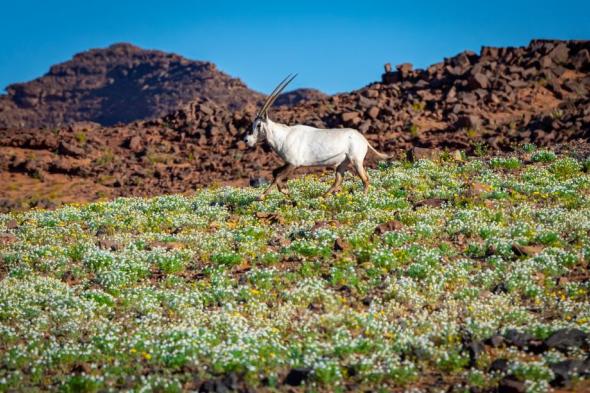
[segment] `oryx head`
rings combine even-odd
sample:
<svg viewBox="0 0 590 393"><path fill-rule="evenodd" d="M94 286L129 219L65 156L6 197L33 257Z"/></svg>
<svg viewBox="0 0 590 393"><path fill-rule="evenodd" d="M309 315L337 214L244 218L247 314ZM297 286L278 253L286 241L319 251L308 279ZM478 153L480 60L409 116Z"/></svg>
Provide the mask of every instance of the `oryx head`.
<svg viewBox="0 0 590 393"><path fill-rule="evenodd" d="M253 147L259 140L263 140L266 136L266 127L268 123L268 110L272 105L278 96L284 89L298 74L293 75L288 75L272 92L267 98L262 107L257 114L252 126L252 129L250 133L246 135L245 140L248 146Z"/></svg>

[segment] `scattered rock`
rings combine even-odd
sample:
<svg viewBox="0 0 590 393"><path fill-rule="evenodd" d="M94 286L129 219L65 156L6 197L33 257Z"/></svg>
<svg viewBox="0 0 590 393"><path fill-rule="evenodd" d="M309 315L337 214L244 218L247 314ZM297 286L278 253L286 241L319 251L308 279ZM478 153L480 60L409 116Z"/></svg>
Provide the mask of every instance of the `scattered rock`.
<svg viewBox="0 0 590 393"><path fill-rule="evenodd" d="M143 149L143 143L140 137L138 136L132 136L128 141L127 145L130 150L135 153L140 153Z"/></svg>
<svg viewBox="0 0 590 393"><path fill-rule="evenodd" d="M527 333L521 332L514 329L510 329L505 332L504 337L507 343L507 344L515 346L521 348L527 347L534 338L533 336Z"/></svg>
<svg viewBox="0 0 590 393"><path fill-rule="evenodd" d="M283 382L284 384L292 386L299 386L303 384L309 377L311 373L311 369L307 368L294 368L289 371Z"/></svg>
<svg viewBox="0 0 590 393"><path fill-rule="evenodd" d="M117 251L121 249L121 245L114 241L109 239L103 238L98 241L98 244L100 248L107 250L113 251Z"/></svg>
<svg viewBox="0 0 590 393"><path fill-rule="evenodd" d="M8 245L17 241L17 237L15 235L8 233L0 233L0 245Z"/></svg>
<svg viewBox="0 0 590 393"><path fill-rule="evenodd" d="M199 388L199 393L227 393L234 392L238 391L239 387L239 377L235 372L231 372L217 379L204 382Z"/></svg>
<svg viewBox="0 0 590 393"><path fill-rule="evenodd" d="M348 249L350 247L349 244L340 238L337 238L334 242L333 250L338 252L340 251L344 251Z"/></svg>
<svg viewBox="0 0 590 393"><path fill-rule="evenodd" d="M560 329L555 332L543 342L547 348L554 348L562 352L566 352L570 349L575 348L587 347L588 345L587 339L588 337L586 333L578 329Z"/></svg>
<svg viewBox="0 0 590 393"><path fill-rule="evenodd" d="M472 129L476 130L481 128L482 126L482 121L479 116L473 115L466 115L464 116L460 116L457 120L454 125L457 128L463 128Z"/></svg>
<svg viewBox="0 0 590 393"><path fill-rule="evenodd" d="M14 219L10 219L5 225L7 229L17 229L18 227L18 222Z"/></svg>
<svg viewBox="0 0 590 393"><path fill-rule="evenodd" d="M90 374L92 370L91 365L85 362L76 362L78 363L74 364L71 371L76 374L80 374L84 373L86 374Z"/></svg>
<svg viewBox="0 0 590 393"><path fill-rule="evenodd" d="M500 382L498 386L498 393L525 393L527 390L525 383L512 376L505 376Z"/></svg>
<svg viewBox="0 0 590 393"><path fill-rule="evenodd" d="M475 182L468 185L467 194L468 196L479 197L490 192L492 189L489 185Z"/></svg>
<svg viewBox="0 0 590 393"><path fill-rule="evenodd" d="M501 373L505 373L508 371L508 367L509 363L507 359L503 358L498 358L500 359L495 359L490 365L488 369L488 372L493 373L491 372Z"/></svg>
<svg viewBox="0 0 590 393"><path fill-rule="evenodd" d="M346 123L354 121L359 119L359 114L356 112L344 112L346 113L342 113L341 116L342 122Z"/></svg>
<svg viewBox="0 0 590 393"><path fill-rule="evenodd" d="M554 62L558 64L562 64L567 62L569 54L569 49L566 43L559 43L549 54L549 55Z"/></svg>
<svg viewBox="0 0 590 393"><path fill-rule="evenodd" d="M494 335L489 338L485 340L485 344L489 345L495 348L501 347L504 343L505 341L503 336L499 335Z"/></svg>
<svg viewBox="0 0 590 393"><path fill-rule="evenodd" d="M262 177L253 177L249 179L249 184L251 187L258 188L269 185L269 183L267 179Z"/></svg>
<svg viewBox="0 0 590 393"><path fill-rule="evenodd" d="M378 235L382 235L388 232L397 231L401 230L403 228L403 224L400 222L396 220L392 220L385 223L380 224L375 228L374 233Z"/></svg>
<svg viewBox="0 0 590 393"><path fill-rule="evenodd" d="M410 63L404 63L396 66L396 69L402 74L408 74L413 69L413 65Z"/></svg>
<svg viewBox="0 0 590 393"><path fill-rule="evenodd" d="M406 151L406 157L408 161L413 162L423 159L433 160L434 161L439 159L441 155L441 151L439 150L427 148L417 147L413 147Z"/></svg>
<svg viewBox="0 0 590 393"><path fill-rule="evenodd" d="M489 81L486 75L482 73L477 73L471 77L469 81L470 87L473 89L487 89L489 86Z"/></svg>
<svg viewBox="0 0 590 393"><path fill-rule="evenodd" d="M555 387L566 387L570 385L572 377L577 376L582 377L586 377L590 376L590 358L584 361L580 360L573 360L570 359L550 364L549 366L554 375L551 385Z"/></svg>
<svg viewBox="0 0 590 393"><path fill-rule="evenodd" d="M327 221L321 220L323 221L319 221L315 222L313 226L311 227L310 232L314 232L329 225L328 221Z"/></svg>
<svg viewBox="0 0 590 393"><path fill-rule="evenodd" d="M505 283L502 282L497 284L492 288L492 292L495 294L504 293L508 293L508 289Z"/></svg>
<svg viewBox="0 0 590 393"><path fill-rule="evenodd" d="M418 202L413 206L418 207L430 206L428 207L441 207L445 201L445 200L438 198L429 198L431 199L426 199Z"/></svg>
<svg viewBox="0 0 590 393"><path fill-rule="evenodd" d="M369 117L374 120L378 117L380 110L377 106L372 106L367 112L368 117Z"/></svg>
<svg viewBox="0 0 590 393"><path fill-rule="evenodd" d="M76 146L72 144L62 141L59 145L58 149L59 153L67 156L80 157L84 156L85 153L83 149Z"/></svg>
<svg viewBox="0 0 590 393"><path fill-rule="evenodd" d="M482 342L476 341L470 341L464 345L468 353L470 361L469 366L471 367L475 367L477 361L485 350L484 344Z"/></svg>
<svg viewBox="0 0 590 393"><path fill-rule="evenodd" d="M582 71L587 71L590 67L590 53L588 49L583 49L578 52L574 57L572 61L573 64L576 69Z"/></svg>
<svg viewBox="0 0 590 393"><path fill-rule="evenodd" d="M19 209L21 207L20 204L13 200L6 198L0 198L0 212L8 212Z"/></svg>
<svg viewBox="0 0 590 393"><path fill-rule="evenodd" d="M539 245L531 245L525 246L514 243L512 246L512 251L518 256L531 256L535 255L539 253L543 250L543 247Z"/></svg>

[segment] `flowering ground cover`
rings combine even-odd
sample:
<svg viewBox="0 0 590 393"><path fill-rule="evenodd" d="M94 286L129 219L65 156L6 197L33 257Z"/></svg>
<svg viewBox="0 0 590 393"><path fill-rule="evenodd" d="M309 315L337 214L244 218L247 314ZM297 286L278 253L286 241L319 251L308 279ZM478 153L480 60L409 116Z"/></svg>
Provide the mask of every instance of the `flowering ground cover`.
<svg viewBox="0 0 590 393"><path fill-rule="evenodd" d="M528 147L526 155L451 160L383 163L370 173L373 187L366 196L358 179L347 175L342 193L324 198L332 177L307 176L289 181L290 197L274 192L263 202L256 201L260 188L221 188L200 190L189 196L171 195L148 199L126 198L47 211L38 210L0 215L0 391L60 390L65 392L118 390L159 391L369 391L446 391L546 391L554 386L575 391L588 390L590 313L589 277L590 247L590 162Z"/></svg>

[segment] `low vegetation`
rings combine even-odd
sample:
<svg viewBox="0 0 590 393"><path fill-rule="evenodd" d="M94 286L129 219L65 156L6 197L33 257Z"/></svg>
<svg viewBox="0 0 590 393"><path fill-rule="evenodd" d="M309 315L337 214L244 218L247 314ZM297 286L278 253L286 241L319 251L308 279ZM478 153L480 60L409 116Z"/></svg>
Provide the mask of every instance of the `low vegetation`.
<svg viewBox="0 0 590 393"><path fill-rule="evenodd" d="M251 188L208 188L189 196L171 195L149 199L121 198L113 201L68 206L55 211L34 210L0 216L0 391L58 389L65 391L95 391L129 389L165 391L230 389L284 390L288 384L307 390L399 389L453 386L457 388L492 389L508 380L533 392L545 391L553 384L584 385L583 375L567 375L567 382L557 380L555 364L569 360L582 362L587 358L590 309L588 265L590 261L590 175L584 171L588 163L529 147L531 160L520 157L476 158L465 161L390 162L370 171L373 187L365 197L359 180L348 175L341 193L324 199L331 178L303 177L289 182L291 196L273 193L263 203L255 200L262 190ZM558 334L577 334L583 339L555 345Z"/></svg>

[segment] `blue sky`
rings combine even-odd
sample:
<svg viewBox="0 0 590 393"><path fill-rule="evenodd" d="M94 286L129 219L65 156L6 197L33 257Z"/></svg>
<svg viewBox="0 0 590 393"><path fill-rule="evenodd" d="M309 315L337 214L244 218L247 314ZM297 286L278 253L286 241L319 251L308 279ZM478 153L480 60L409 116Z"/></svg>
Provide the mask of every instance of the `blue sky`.
<svg viewBox="0 0 590 393"><path fill-rule="evenodd" d="M278 1L266 2L117 0L86 1L2 0L0 26L0 90L14 82L27 81L46 73L51 65L69 59L75 53L91 48L104 47L116 42L130 42L141 47L174 52L192 59L213 61L222 70L243 80L253 89L267 92L289 72L298 72L299 76L291 87L313 87L331 93L359 88L380 78L384 63L412 62L416 67L425 67L467 48L478 52L482 45L503 46L524 46L533 38L590 39L590 1L392 1Z"/></svg>

